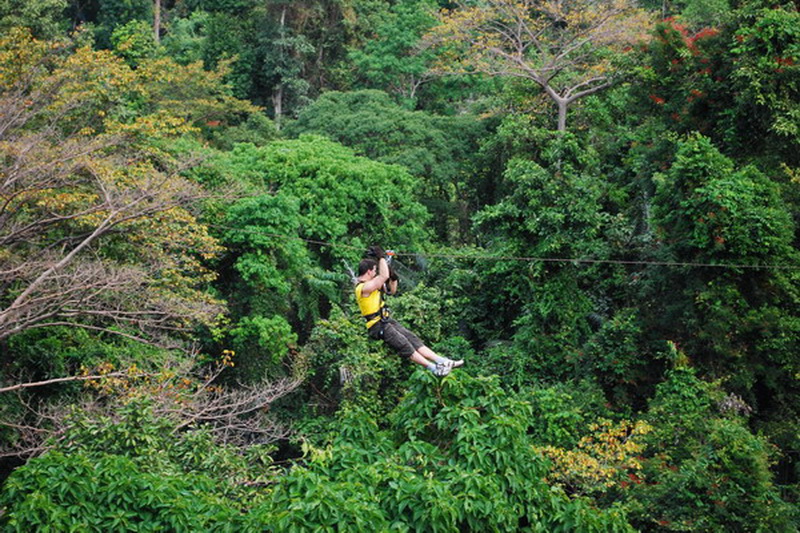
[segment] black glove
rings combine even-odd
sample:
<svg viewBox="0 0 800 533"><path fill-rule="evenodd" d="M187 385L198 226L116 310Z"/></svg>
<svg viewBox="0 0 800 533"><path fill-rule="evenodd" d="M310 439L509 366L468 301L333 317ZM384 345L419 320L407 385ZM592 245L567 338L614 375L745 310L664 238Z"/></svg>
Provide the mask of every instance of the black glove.
<svg viewBox="0 0 800 533"><path fill-rule="evenodd" d="M381 247L377 245L373 245L368 249L367 254L368 257L373 257L378 260L384 257L384 252Z"/></svg>
<svg viewBox="0 0 800 533"><path fill-rule="evenodd" d="M394 269L390 266L389 269L389 279L392 281L397 281L400 279L399 278Z"/></svg>

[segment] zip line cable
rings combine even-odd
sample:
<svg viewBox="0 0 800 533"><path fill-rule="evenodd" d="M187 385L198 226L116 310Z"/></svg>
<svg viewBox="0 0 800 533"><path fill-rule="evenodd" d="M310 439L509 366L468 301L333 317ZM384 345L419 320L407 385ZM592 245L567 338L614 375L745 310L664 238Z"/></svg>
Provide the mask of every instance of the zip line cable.
<svg viewBox="0 0 800 533"><path fill-rule="evenodd" d="M770 269L779 270L800 270L800 265L783 265L763 264L759 265L730 263L715 263L664 261L630 260L599 259L585 258L563 258L528 256L502 256L432 253L395 252L395 255L401 257L420 257L446 259L482 261L505 261L554 263L603 264L633 266L655 266L709 268L762 270ZM281 234L253 229L245 229L211 224L207 226L219 229L239 231L283 239L299 240L311 244L336 248L364 251L362 247L305 238L299 236Z"/></svg>

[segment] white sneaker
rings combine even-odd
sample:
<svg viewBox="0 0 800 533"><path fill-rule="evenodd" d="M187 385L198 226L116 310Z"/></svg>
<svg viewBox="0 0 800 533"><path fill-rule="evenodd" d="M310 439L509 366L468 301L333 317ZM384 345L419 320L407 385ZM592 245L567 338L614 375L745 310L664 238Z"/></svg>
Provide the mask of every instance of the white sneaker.
<svg viewBox="0 0 800 533"><path fill-rule="evenodd" d="M451 366L451 368L456 368L460 367L464 365L464 360L448 360Z"/></svg>
<svg viewBox="0 0 800 533"><path fill-rule="evenodd" d="M448 375L451 371L453 367L452 361L446 361L441 363L437 363L433 371L433 374L438 377L443 377Z"/></svg>

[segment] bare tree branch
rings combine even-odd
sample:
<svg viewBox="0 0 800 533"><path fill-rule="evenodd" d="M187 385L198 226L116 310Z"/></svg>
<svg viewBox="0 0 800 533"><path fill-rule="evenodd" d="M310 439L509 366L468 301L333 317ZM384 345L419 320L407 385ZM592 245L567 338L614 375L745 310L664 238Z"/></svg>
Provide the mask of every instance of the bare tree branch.
<svg viewBox="0 0 800 533"><path fill-rule="evenodd" d="M102 384L105 380L121 380L128 384L124 389L129 391L127 395L136 395L137 381L155 379L159 386L147 388L153 415L158 418L171 421L174 433L201 428L210 432L218 442L241 447L273 442L289 435L290 429L270 415L269 410L272 403L290 393L300 385L302 376L290 377L260 384L230 388L222 387L215 383L226 366L219 364L207 375L190 374L179 364L169 379L157 374L138 371L120 371L82 376L72 376L3 387L0 392L22 392L27 389L70 382L91 381ZM0 420L0 426L14 431L16 437L0 444L0 457L12 457L27 458L35 456L62 443L67 438L74 419L71 415L77 411L94 420L106 419L115 420L119 407L128 396L104 396L97 402L85 395L81 404L53 402L40 407L31 406L22 396L17 396L25 411L25 416ZM193 383L189 391L175 383Z"/></svg>
<svg viewBox="0 0 800 533"><path fill-rule="evenodd" d="M97 380L109 378L126 376L127 377L137 377L151 375L153 374L136 374L132 375L125 371L99 375L85 375L63 377L34 382L20 383L10 386L0 387L0 393L12 392L18 390L45 386L62 383L82 381ZM1 423L4 425L11 425L4 422Z"/></svg>
<svg viewBox="0 0 800 533"><path fill-rule="evenodd" d="M457 9L442 12L439 25L426 36L426 46L457 47L461 54L445 54L436 71L442 73L481 73L491 76L516 77L531 80L538 84L557 105L559 111L558 130L566 129L566 107L576 100L610 86L615 80L617 73L608 59L596 52L602 49L621 48L642 38L649 27L650 21L645 11L638 9L632 0L579 0L571 2L550 2L543 0L487 0L479 3L459 1Z"/></svg>

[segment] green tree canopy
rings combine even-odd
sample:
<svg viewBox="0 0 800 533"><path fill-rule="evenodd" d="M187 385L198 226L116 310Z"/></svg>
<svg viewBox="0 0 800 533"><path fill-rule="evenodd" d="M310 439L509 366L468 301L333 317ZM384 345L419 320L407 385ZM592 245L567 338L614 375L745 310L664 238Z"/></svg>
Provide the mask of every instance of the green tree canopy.
<svg viewBox="0 0 800 533"><path fill-rule="evenodd" d="M315 320L325 315L331 304L340 301L340 284L347 279L347 266L353 268L369 245L377 242L414 250L426 246L428 235L426 227L427 213L417 199L412 177L400 166L383 164L355 155L351 149L319 136L305 135L295 140L276 141L261 147L242 143L212 163L214 171L247 184L246 197L236 201L225 211L221 236L230 256L224 261L233 269L223 274L222 282L240 321L237 332L239 347L250 346L241 357L254 361L259 357L281 357L287 350L285 341L267 340L270 336L291 339L289 330L277 322L290 323L303 338L309 333ZM262 351L254 349L261 342Z"/></svg>
<svg viewBox="0 0 800 533"><path fill-rule="evenodd" d="M465 176L473 167L473 156L480 138L486 131L484 125L473 117L440 117L417 111L409 111L395 103L384 92L372 90L326 93L302 111L297 120L285 128L288 134L313 133L324 135L354 149L357 153L381 162L402 165L424 185L418 192L418 198L429 208L441 237L448 238L448 227L454 219L463 228L468 205L478 203L479 199L468 199Z"/></svg>
<svg viewBox="0 0 800 533"><path fill-rule="evenodd" d="M408 105L413 105L421 86L432 79L431 69L434 53L431 49L423 50L420 44L423 34L436 24L435 11L437 2L433 0L406 0L393 4L374 30L374 36L361 45L352 49L349 54L349 58L370 87L381 88L398 97Z"/></svg>
<svg viewBox="0 0 800 533"><path fill-rule="evenodd" d="M666 531L695 530L791 530L795 511L783 501L772 482L769 471L773 450L763 437L754 435L748 430L744 417L750 408L735 395L727 395L717 386L698 379L694 370L679 366L668 373L665 381L658 386L646 417L654 430L644 437L648 447L644 457L643 479L633 484L634 523L644 529L655 523Z"/></svg>
<svg viewBox="0 0 800 533"><path fill-rule="evenodd" d="M1 0L0 5L0 31L6 32L15 27L24 27L29 29L36 38L50 39L58 37L67 29L64 14L69 0L43 0L32 2L25 0Z"/></svg>
<svg viewBox="0 0 800 533"><path fill-rule="evenodd" d="M533 531L630 531L619 508L596 509L580 498L572 499L542 483L544 461L534 450L527 431L531 418L531 406L503 392L496 378L449 377L442 381L420 371L411 376L409 392L389 416L389 427L385 429L360 410L341 414L341 428L325 448L311 450L307 461L294 467L276 488L270 502L252 513L273 521L281 529L324 527L346 524L349 530L366 531L393 529L443 531L470 530L518 531L521 527Z"/></svg>

